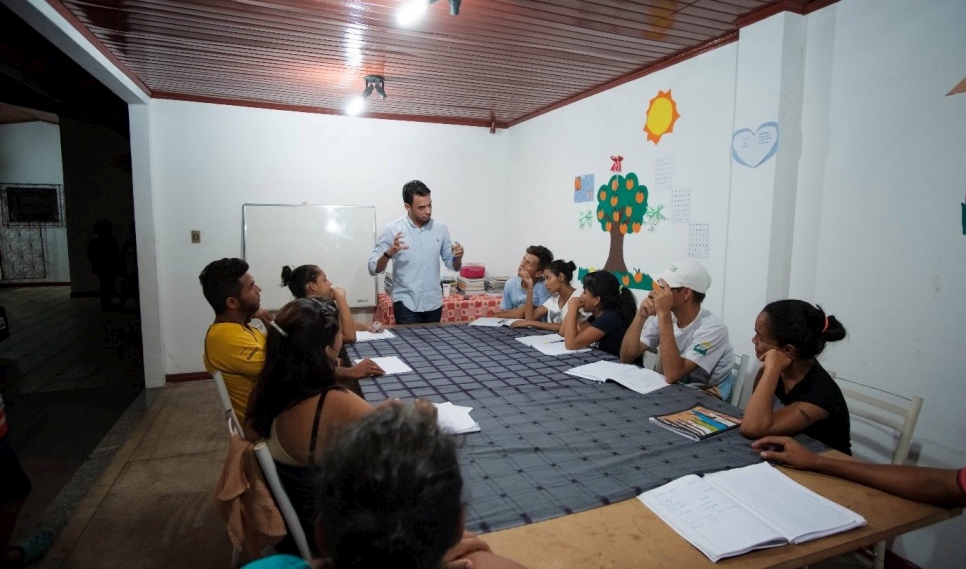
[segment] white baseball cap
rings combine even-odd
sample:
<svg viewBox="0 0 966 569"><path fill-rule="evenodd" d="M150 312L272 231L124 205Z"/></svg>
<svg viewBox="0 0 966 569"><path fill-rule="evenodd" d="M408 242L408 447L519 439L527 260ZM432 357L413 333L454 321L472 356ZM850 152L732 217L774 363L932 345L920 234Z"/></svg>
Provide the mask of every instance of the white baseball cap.
<svg viewBox="0 0 966 569"><path fill-rule="evenodd" d="M700 264L695 261L689 260L672 263L665 271L651 277L655 283L662 278L671 288L689 288L698 293L706 293L711 284L711 277L707 270Z"/></svg>

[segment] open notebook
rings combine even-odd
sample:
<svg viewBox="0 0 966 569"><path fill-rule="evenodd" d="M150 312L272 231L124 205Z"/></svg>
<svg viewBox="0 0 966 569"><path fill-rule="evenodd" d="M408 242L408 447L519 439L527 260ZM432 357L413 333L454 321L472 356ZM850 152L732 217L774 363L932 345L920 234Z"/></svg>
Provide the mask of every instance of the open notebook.
<svg viewBox="0 0 966 569"><path fill-rule="evenodd" d="M663 486L643 493L638 498L667 524L714 562L758 549L780 546L789 543L799 544L866 525L863 517L803 487L767 463L758 464L706 475L702 478L696 475L685 476Z"/></svg>

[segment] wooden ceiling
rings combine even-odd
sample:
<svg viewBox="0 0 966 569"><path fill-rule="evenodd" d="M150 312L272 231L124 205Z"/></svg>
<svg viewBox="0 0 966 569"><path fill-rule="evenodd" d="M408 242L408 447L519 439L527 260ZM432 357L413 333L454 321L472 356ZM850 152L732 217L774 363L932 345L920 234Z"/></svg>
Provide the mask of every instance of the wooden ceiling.
<svg viewBox="0 0 966 569"><path fill-rule="evenodd" d="M815 2L756 0L463 0L459 16L450 16L447 0L430 5L424 19L407 29L397 24L396 14L403 0L48 0L101 46L156 97L341 114L348 100L363 91L365 74L384 75L388 100L370 97L365 116L504 127L688 56L736 39L739 24L786 8L802 13Z"/></svg>

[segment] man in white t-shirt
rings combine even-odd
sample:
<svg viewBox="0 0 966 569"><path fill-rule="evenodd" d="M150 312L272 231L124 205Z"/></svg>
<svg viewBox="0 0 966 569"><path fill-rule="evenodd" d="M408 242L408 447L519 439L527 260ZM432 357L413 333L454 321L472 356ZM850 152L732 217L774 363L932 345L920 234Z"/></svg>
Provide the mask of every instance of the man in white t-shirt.
<svg viewBox="0 0 966 569"><path fill-rule="evenodd" d="M654 289L641 304L637 314L625 333L621 347L620 357L623 362L634 362L647 350L655 351L662 344L676 349L661 349L659 353L666 381L670 383L681 382L692 385L724 400L730 397L734 380L732 376L734 353L729 341L727 327L720 319L700 306L711 283L710 273L698 263L690 260L671 264L667 270L654 278Z"/></svg>

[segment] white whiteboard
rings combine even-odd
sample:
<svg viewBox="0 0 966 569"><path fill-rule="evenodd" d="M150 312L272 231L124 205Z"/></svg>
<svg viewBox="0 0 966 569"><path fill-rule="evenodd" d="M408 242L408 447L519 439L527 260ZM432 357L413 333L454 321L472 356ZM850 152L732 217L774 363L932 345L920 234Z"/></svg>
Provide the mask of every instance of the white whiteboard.
<svg viewBox="0 0 966 569"><path fill-rule="evenodd" d="M376 242L375 207L354 206L243 204L243 258L251 265L249 270L261 289L261 307L275 311L291 300L292 296L287 287L280 286L282 266L319 265L334 285L345 288L350 307L376 307L376 277L370 276L366 265Z"/></svg>

